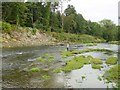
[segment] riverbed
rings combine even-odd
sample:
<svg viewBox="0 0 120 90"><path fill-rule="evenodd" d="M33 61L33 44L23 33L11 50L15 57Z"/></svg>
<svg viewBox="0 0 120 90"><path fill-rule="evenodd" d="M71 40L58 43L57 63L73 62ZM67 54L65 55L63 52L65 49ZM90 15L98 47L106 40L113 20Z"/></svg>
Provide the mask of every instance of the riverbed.
<svg viewBox="0 0 120 90"><path fill-rule="evenodd" d="M61 66L62 64L65 60L68 60L73 57L63 58L62 59L60 52L63 52L61 51L66 50L66 46L62 46L58 45L54 46L49 46L45 45L47 46L28 47L10 48L3 48L2 53L2 87L5 88L111 88L115 86L116 84L112 82L110 83L107 82L107 80L103 79L102 76L105 72L107 70L113 66L109 66L105 64L105 60L109 57L112 56L116 57L118 56L117 53L116 53L96 52L96 51L79 54L80 55L84 55L86 56L91 55L92 57L99 58L103 61L103 67L101 70L97 69L92 69L91 65L90 64L86 65L80 69L74 70L68 73L60 72L62 73L56 73L52 72L53 69ZM36 61L36 57L37 58L45 54L48 54L55 57L55 59L54 63L52 63L50 67L52 67L47 72L43 70L39 72L29 72L29 69L34 66L36 66L41 68L45 65L42 65ZM82 50L90 48L95 48L111 50L115 52L118 52L118 45L113 44L101 43L99 44L96 45L98 46L88 46L84 44L78 44L70 45L70 49L75 50ZM46 79L42 77L46 75L51 77L47 79ZM82 76L85 76L84 80L83 78L82 80ZM101 77L101 80L98 79L98 77Z"/></svg>

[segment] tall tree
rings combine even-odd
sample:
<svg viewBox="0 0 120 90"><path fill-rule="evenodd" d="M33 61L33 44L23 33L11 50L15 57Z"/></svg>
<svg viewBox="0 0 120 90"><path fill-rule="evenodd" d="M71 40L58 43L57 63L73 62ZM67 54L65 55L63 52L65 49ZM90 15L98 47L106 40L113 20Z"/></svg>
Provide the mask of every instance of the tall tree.
<svg viewBox="0 0 120 90"><path fill-rule="evenodd" d="M103 20L102 20L99 22L101 26L104 31L103 32L103 38L104 38L108 41L116 40L117 36L117 28L115 24L110 20L106 19L105 19Z"/></svg>

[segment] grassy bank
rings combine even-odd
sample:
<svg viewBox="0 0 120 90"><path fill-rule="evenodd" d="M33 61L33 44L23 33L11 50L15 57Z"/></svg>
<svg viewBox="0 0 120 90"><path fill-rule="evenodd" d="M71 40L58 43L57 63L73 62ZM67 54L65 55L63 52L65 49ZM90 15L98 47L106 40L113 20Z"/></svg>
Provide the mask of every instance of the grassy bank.
<svg viewBox="0 0 120 90"><path fill-rule="evenodd" d="M76 34L64 33L60 33L50 32L49 34L53 37L57 39L57 40L62 42L63 41L69 42L80 43L96 43L105 42L105 40L101 38L100 40L100 38L89 35L85 34Z"/></svg>
<svg viewBox="0 0 120 90"><path fill-rule="evenodd" d="M29 46L33 46L48 45L54 45L55 38L51 37L51 36L46 34L46 32L42 31L44 30L28 27L18 27L14 25L7 23L3 22L5 23L2 23L2 32L1 36L3 37L0 38L0 42L2 42L2 46L5 47L18 47Z"/></svg>
<svg viewBox="0 0 120 90"><path fill-rule="evenodd" d="M115 44L120 45L120 41L111 41L107 43L111 44Z"/></svg>
<svg viewBox="0 0 120 90"><path fill-rule="evenodd" d="M64 44L65 42L74 43L91 43L91 44L88 45L93 45L92 43L94 43L105 42L105 40L104 39L89 35L85 34L74 34L62 32L63 33L52 32L39 29L28 27L21 27L4 22L1 22L0 23L2 23L2 27L0 25L0 28L2 28L2 34L2 38L0 38L0 42L2 42L4 48L5 47L9 47L26 46L32 46L47 45L51 44L53 45L61 42L62 43Z"/></svg>
<svg viewBox="0 0 120 90"><path fill-rule="evenodd" d="M120 64L118 64L114 66L113 67L106 71L103 77L109 81L109 82L113 82L117 83L117 85L120 89L120 72L119 67L120 69Z"/></svg>

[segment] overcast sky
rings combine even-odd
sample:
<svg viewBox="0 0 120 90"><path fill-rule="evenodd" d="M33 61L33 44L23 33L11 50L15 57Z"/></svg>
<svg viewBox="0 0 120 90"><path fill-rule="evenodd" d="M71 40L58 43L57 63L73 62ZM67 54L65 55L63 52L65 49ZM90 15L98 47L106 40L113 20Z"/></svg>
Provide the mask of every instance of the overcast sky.
<svg viewBox="0 0 120 90"><path fill-rule="evenodd" d="M97 22L105 18L106 19L111 19L114 23L118 25L118 3L120 0L71 0L70 2L66 3L63 4L63 7L64 9L67 8L67 4L70 4L74 6L78 14L79 13L83 15L83 16L86 20L90 20L94 22L94 21Z"/></svg>

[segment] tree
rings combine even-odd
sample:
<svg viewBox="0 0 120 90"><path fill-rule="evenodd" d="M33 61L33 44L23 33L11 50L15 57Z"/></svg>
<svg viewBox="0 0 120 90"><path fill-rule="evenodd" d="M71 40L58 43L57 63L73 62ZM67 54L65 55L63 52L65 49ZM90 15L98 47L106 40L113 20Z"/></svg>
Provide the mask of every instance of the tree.
<svg viewBox="0 0 120 90"><path fill-rule="evenodd" d="M73 5L68 5L67 10L66 8L64 12L65 16L69 16L69 15L77 13L76 12L76 11Z"/></svg>
<svg viewBox="0 0 120 90"><path fill-rule="evenodd" d="M115 24L110 20L106 19L104 19L99 22L103 30L103 38L107 40L108 41L116 40L117 38L117 28Z"/></svg>
<svg viewBox="0 0 120 90"><path fill-rule="evenodd" d="M3 2L2 5L2 14L3 18L2 16L3 21L4 21L8 22L12 24L16 24L17 27L21 25L22 27L25 21L26 15L25 10L26 12L27 8L26 3L20 2Z"/></svg>

